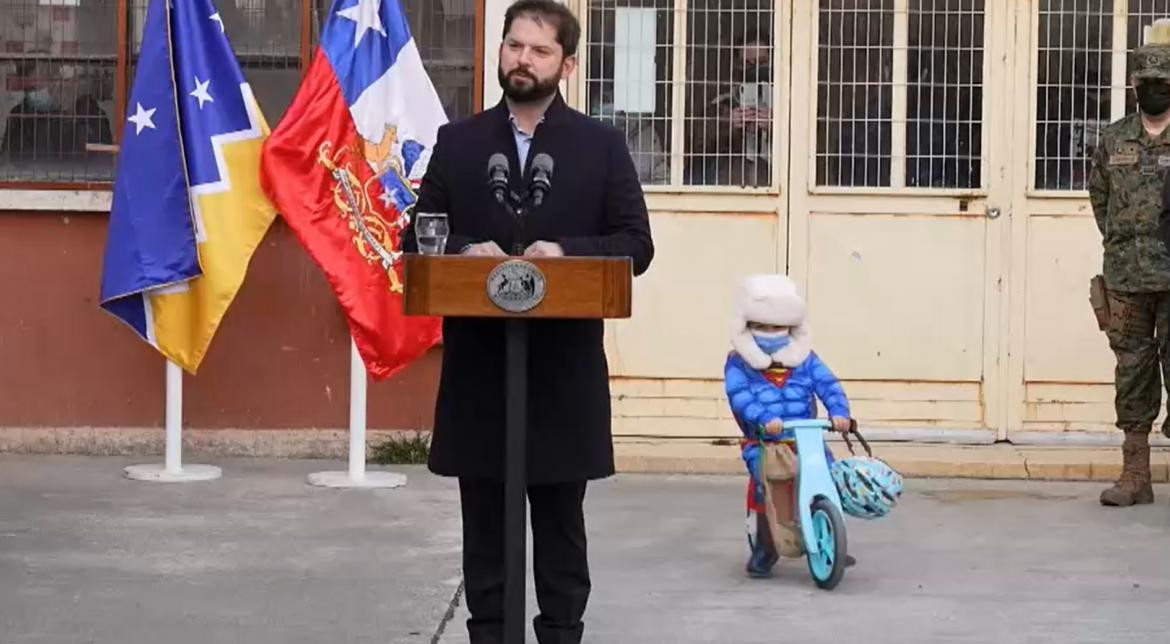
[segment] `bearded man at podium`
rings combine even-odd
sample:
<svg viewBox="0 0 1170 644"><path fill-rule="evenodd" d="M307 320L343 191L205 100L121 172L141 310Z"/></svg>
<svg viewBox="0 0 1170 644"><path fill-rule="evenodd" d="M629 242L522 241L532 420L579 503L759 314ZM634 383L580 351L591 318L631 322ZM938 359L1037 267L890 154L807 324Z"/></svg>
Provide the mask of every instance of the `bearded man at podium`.
<svg viewBox="0 0 1170 644"><path fill-rule="evenodd" d="M622 132L567 107L557 88L575 69L580 26L570 11L553 0L520 0L507 9L498 73L505 99L486 111L440 128L414 213L446 213L449 224L445 253L480 256L539 258L560 257L629 257L634 276L646 271L654 253L646 206L637 174ZM587 482L614 474L608 369L603 345L604 323L601 319L528 319L526 481L533 540L533 560L539 612L533 625L540 643L580 642L583 630L582 618L591 588L587 558L583 503ZM459 478L463 524L463 561L472 644L503 642L506 390L505 319L446 316L443 325L443 356L429 466L435 474ZM404 250L412 251L415 242L410 231L404 237Z"/></svg>

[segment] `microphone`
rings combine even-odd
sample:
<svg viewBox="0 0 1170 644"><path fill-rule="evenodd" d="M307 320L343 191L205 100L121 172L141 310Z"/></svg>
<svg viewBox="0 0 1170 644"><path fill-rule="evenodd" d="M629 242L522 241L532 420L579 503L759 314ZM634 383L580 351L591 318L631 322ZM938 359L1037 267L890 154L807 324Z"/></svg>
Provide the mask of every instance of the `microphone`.
<svg viewBox="0 0 1170 644"><path fill-rule="evenodd" d="M506 204L506 198L508 190L509 176L509 167L507 157L501 153L495 153L489 158L487 171L488 177L488 184L496 199L501 204Z"/></svg>
<svg viewBox="0 0 1170 644"><path fill-rule="evenodd" d="M546 153L541 152L535 155L533 160L532 181L532 188L533 200L534 206L539 207L545 195L551 188L551 178L553 173L554 163L552 157Z"/></svg>

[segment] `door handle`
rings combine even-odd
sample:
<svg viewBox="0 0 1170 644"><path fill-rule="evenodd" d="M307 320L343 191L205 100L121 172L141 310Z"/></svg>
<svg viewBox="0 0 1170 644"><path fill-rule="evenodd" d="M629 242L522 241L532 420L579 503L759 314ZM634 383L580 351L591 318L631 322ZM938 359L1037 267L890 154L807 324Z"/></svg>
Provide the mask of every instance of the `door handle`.
<svg viewBox="0 0 1170 644"><path fill-rule="evenodd" d="M993 220L999 218L1002 213L1000 208L996 207L991 207L986 210L986 217Z"/></svg>

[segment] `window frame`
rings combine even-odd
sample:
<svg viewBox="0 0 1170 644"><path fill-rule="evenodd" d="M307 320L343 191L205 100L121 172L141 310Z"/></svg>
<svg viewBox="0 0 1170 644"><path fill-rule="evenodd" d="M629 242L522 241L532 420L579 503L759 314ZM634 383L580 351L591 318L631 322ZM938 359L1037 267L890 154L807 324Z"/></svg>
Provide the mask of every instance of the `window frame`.
<svg viewBox="0 0 1170 644"><path fill-rule="evenodd" d="M92 204L96 201L90 192L112 191L112 182L100 181L68 181L34 180L13 181L0 179L0 208L10 207L15 210L27 202L32 207L45 202L52 203L56 200L28 199L17 196L35 191L57 191L81 195L81 202ZM114 56L77 56L57 55L49 57L53 60L85 62L101 59L114 60L114 114L125 114L129 89L126 73L129 63L127 44L130 0L115 0L113 18L116 35ZM114 142L114 146L96 145L86 145L95 153L115 153L123 132L111 122L111 132ZM36 59L38 55L6 53L0 54L0 64L9 62ZM11 207L9 202L16 202Z"/></svg>
<svg viewBox="0 0 1170 644"><path fill-rule="evenodd" d="M1027 158L1027 171L1026 196L1031 198L1061 200L1086 200L1089 195L1087 188L1062 190L1036 188L1037 146L1037 113L1039 94L1039 79L1040 7L1037 2L1030 11L1030 36L1028 80L1029 90L1029 142ZM1129 43L1128 22L1130 16L1128 0L1112 0L1112 29L1110 63L1110 99L1109 122L1113 123L1125 116L1127 93L1129 89L1128 65L1131 48Z"/></svg>
<svg viewBox="0 0 1170 644"><path fill-rule="evenodd" d="M772 81L772 104L778 107L772 119L771 137L772 157L770 186L704 185L688 185L683 182L684 176L687 100L688 29L690 0L673 0L672 69L671 79L670 154L670 182L662 184L642 184L643 191L649 195L676 194L757 195L774 197L783 193L783 177L787 176L790 155L784 153L781 141L787 139L790 108L789 103L781 100L785 91L790 87L791 33L792 0L764 0L771 4L772 19L774 74ZM591 78L589 67L589 13L595 0L577 0L573 8L581 24L581 42L586 49L578 52L579 68L574 89L578 97L577 106L583 112L588 112L588 82Z"/></svg>
<svg viewBox="0 0 1170 644"><path fill-rule="evenodd" d="M0 210L107 211L112 203L113 181L53 181L49 180L13 181L0 179ZM132 54L133 38L129 31L132 0L115 0L114 19L117 38L116 42L114 104L118 120L112 119L114 146L90 146L91 152L115 154L122 135L121 121L124 117L132 79L128 75L136 57ZM483 98L484 26L485 0L476 0L473 33L473 110L482 109ZM300 27L297 54L299 77L303 79L308 70L313 54L312 13L315 0L299 0ZM19 55L7 55L12 59L20 59Z"/></svg>
<svg viewBox="0 0 1170 644"><path fill-rule="evenodd" d="M893 0L893 56L890 88L891 96L890 186L842 186L818 185L816 167L819 150L814 136L811 145L807 181L809 195L849 195L951 197L974 199L985 198L989 193L989 154L991 142L989 127L981 127L980 185L976 187L939 188L906 186L907 154L908 90L910 0ZM807 126L810 132L817 133L819 104L817 103L820 67L819 63L821 0L809 1L810 24L818 27L811 30L810 41L809 109ZM984 22L982 49L982 73L979 84L983 87L980 119L984 121L990 112L991 96L986 90L986 79L990 76L992 31L985 22L990 12L988 2L983 9Z"/></svg>

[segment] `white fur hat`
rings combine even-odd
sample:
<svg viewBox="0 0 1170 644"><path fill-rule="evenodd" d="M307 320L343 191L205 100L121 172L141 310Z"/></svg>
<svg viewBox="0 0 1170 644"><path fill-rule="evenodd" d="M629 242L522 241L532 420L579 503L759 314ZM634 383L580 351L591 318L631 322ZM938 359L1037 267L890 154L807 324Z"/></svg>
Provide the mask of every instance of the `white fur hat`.
<svg viewBox="0 0 1170 644"><path fill-rule="evenodd" d="M732 344L737 353L754 369L765 369L775 362L787 367L796 367L807 358L811 349L810 335L805 321L806 305L791 279L781 274L759 274L745 277L736 301L736 311L732 326ZM790 344L770 356L760 349L747 326L749 322L791 327Z"/></svg>

